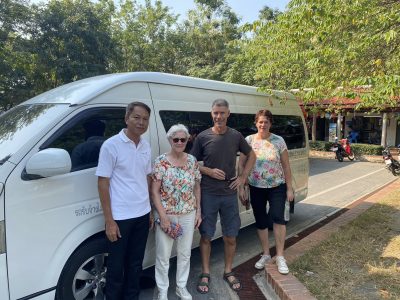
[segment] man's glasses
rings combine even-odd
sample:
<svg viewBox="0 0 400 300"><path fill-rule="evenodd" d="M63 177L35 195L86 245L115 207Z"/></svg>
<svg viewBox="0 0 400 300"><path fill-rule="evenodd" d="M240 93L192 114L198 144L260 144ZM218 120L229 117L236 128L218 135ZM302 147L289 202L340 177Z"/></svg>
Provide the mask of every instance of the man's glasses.
<svg viewBox="0 0 400 300"><path fill-rule="evenodd" d="M187 140L187 138L174 138L171 140L175 143L178 143L180 140L181 143L185 143Z"/></svg>

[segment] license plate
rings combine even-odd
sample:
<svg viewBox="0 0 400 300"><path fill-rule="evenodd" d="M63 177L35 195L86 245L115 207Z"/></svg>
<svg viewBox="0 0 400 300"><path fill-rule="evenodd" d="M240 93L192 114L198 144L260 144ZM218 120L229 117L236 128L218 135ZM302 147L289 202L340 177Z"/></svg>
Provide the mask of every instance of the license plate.
<svg viewBox="0 0 400 300"><path fill-rule="evenodd" d="M335 152L336 151L338 150L338 147L334 147L330 149Z"/></svg>
<svg viewBox="0 0 400 300"><path fill-rule="evenodd" d="M391 164L391 160L389 159L385 159L385 163L386 165L390 165Z"/></svg>

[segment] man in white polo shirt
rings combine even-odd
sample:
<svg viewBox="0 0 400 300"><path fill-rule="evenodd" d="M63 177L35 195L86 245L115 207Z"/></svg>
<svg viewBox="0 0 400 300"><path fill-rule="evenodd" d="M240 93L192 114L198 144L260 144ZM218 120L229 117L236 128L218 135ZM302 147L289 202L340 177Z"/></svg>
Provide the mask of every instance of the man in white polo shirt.
<svg viewBox="0 0 400 300"><path fill-rule="evenodd" d="M107 300L135 300L139 299L140 285L140 277L142 270L142 265L149 228L152 224L150 220L150 211L149 188L151 168L151 151L149 143L141 137L148 127L151 110L147 105L141 102L132 102L127 107L125 117L126 128L121 130L120 133L106 140L101 147L96 175L98 176L98 190L105 220L105 227L106 235L109 241L109 254L107 262L106 287L105 292Z"/></svg>

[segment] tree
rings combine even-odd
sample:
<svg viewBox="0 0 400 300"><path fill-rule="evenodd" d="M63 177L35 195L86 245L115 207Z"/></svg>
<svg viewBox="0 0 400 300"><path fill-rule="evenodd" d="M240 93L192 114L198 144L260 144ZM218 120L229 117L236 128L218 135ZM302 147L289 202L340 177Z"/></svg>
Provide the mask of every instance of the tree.
<svg viewBox="0 0 400 300"><path fill-rule="evenodd" d="M257 76L257 71L263 62L263 58L260 54L260 50L263 46L263 45L259 38L261 30L270 23L272 24L276 22L278 18L282 13L278 10L274 10L265 5L259 12L259 19L252 23L245 24L240 28L242 35L241 39L233 42L239 50L236 54L232 56L230 65L225 74L225 80L232 82L254 86L264 86L268 84L262 80L260 76Z"/></svg>
<svg viewBox="0 0 400 300"><path fill-rule="evenodd" d="M95 4L87 0L64 0L60 1L52 0L47 4L39 7L35 16L35 26L32 32L36 53L36 70L35 86L38 91L42 91L80 79L96 75L108 73L110 62L115 55L115 49L111 34L111 15L113 11L113 1L102 1Z"/></svg>
<svg viewBox="0 0 400 300"><path fill-rule="evenodd" d="M8 0L4 0L0 2L0 112L8 109L33 95L32 86L30 81L32 70L32 48L31 41L23 34L29 26L31 18L31 12L28 6L23 1L17 0L12 1Z"/></svg>
<svg viewBox="0 0 400 300"><path fill-rule="evenodd" d="M400 59L399 36L400 22L399 16L400 2L395 0L360 0L356 1L338 0L292 0L289 4L287 12L278 17L278 21L274 23L268 23L263 26L253 45L253 49L263 59L257 74L265 83L264 87L281 89L302 88L311 88L303 91L304 101L312 101L337 96L341 97L345 96L350 98L359 97L362 101L359 106L372 107L379 109L395 104L397 98L400 94Z"/></svg>
<svg viewBox="0 0 400 300"><path fill-rule="evenodd" d="M152 5L150 0L146 0L144 5L138 5L136 1L128 0L120 3L120 8L116 14L113 25L114 34L116 42L120 55L115 63L115 71L157 71L175 73L179 73L181 67L179 63L179 46L181 42L181 38L177 36L175 29L177 17L169 12L169 8L163 6L161 1L155 1L154 6Z"/></svg>
<svg viewBox="0 0 400 300"><path fill-rule="evenodd" d="M222 0L208 1L204 0L202 1L195 1L196 5L195 9L189 11L188 18L180 28L182 35L186 37L183 50L185 54L183 60L187 68L187 75L211 79L220 80L226 79L225 74L228 69L230 64L239 50L234 41L240 39L241 35L238 24L240 20L227 4Z"/></svg>

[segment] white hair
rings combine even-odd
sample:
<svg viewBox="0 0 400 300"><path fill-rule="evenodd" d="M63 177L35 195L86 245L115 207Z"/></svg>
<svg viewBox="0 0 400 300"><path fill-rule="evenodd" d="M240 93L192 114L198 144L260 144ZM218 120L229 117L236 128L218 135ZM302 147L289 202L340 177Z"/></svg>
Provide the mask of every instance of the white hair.
<svg viewBox="0 0 400 300"><path fill-rule="evenodd" d="M173 138L177 132L184 132L186 136L186 138L189 138L190 135L188 130L186 126L182 124L178 124L171 126L167 133L167 138Z"/></svg>

